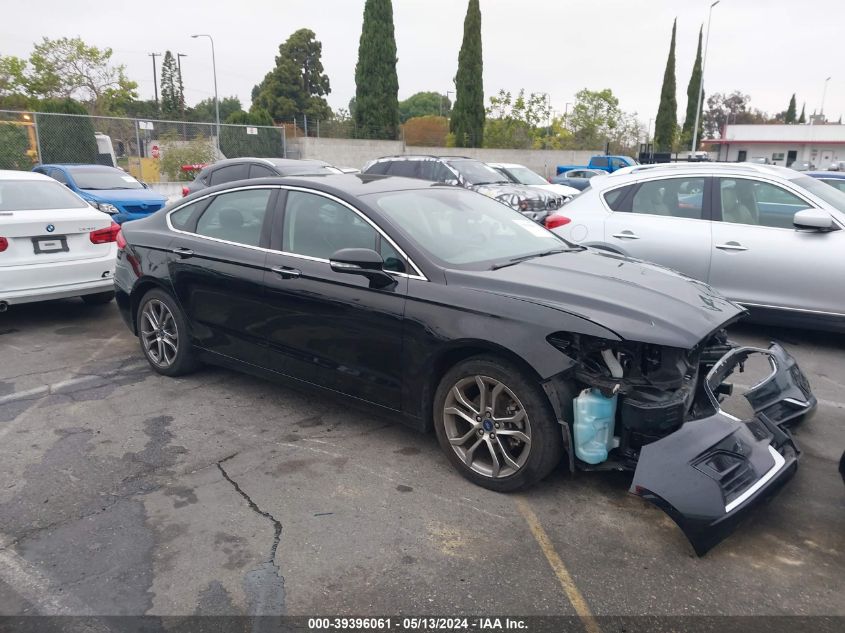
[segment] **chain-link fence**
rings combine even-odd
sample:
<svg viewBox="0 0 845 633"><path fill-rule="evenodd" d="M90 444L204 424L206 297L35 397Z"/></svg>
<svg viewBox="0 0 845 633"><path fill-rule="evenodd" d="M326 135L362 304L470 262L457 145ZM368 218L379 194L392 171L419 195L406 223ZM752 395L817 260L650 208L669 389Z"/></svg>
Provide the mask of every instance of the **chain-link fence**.
<svg viewBox="0 0 845 633"><path fill-rule="evenodd" d="M61 163L103 164L123 168L137 178L150 183L179 181L192 179L198 167L222 158L252 157L282 158L287 156L286 127L234 125L205 123L140 119L0 110L0 169L27 170L38 164Z"/></svg>
<svg viewBox="0 0 845 633"><path fill-rule="evenodd" d="M394 126L359 126L352 117L336 118L326 120L314 119L303 114L284 121L288 139L292 142L301 137L376 140L402 140L402 126L398 124Z"/></svg>

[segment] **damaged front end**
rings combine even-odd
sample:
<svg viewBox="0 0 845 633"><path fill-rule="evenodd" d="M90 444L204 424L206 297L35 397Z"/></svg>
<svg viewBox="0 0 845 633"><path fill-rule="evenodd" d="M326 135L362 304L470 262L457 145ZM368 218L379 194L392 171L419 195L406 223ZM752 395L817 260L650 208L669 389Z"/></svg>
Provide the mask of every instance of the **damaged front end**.
<svg viewBox="0 0 845 633"><path fill-rule="evenodd" d="M775 493L794 474L800 453L787 428L812 412L817 404L807 380L787 350L773 342L768 349L731 346L722 330L690 350L572 336L548 339L575 360L574 378L584 389L573 399L572 432L566 434L578 468L589 470L614 468L635 471L630 490L664 510L682 529L699 557L725 538L753 506ZM734 391L727 380L751 360L765 358L768 369L766 376L742 395L753 413L740 418L723 408L724 399Z"/></svg>

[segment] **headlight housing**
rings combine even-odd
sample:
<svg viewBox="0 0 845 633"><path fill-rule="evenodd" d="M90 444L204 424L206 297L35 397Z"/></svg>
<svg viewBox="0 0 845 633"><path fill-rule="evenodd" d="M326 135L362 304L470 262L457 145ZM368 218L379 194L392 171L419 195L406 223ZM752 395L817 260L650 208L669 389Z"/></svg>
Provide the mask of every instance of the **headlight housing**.
<svg viewBox="0 0 845 633"><path fill-rule="evenodd" d="M96 202L92 204L101 211L110 215L114 215L120 213L120 210L115 206L109 203L98 203Z"/></svg>

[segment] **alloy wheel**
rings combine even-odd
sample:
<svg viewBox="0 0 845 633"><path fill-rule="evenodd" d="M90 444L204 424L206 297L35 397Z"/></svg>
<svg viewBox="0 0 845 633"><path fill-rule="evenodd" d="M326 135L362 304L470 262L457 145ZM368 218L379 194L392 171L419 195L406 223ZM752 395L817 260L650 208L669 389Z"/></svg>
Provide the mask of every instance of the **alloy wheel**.
<svg viewBox="0 0 845 633"><path fill-rule="evenodd" d="M144 305L141 317L141 337L144 350L148 358L156 365L163 368L169 367L174 363L178 350L178 329L173 315L168 307L163 302L156 299L152 299Z"/></svg>
<svg viewBox="0 0 845 633"><path fill-rule="evenodd" d="M477 473L489 478L504 478L515 474L526 464L531 446L531 428L528 415L518 398L502 381L486 376L477 375L462 378L449 390L443 409L445 434L452 448L467 467Z"/></svg>

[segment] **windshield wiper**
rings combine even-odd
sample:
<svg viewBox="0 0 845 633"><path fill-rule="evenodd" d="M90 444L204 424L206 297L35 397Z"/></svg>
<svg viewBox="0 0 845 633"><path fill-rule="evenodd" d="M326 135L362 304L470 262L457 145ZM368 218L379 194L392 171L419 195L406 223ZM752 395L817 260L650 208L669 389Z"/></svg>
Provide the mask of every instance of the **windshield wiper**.
<svg viewBox="0 0 845 633"><path fill-rule="evenodd" d="M505 262L493 265L490 270L497 270L501 268L514 265L530 259L548 256L549 255L582 250L581 246L574 248L563 248L553 249L539 253L534 253L513 258Z"/></svg>

